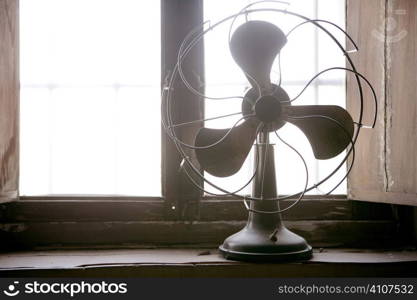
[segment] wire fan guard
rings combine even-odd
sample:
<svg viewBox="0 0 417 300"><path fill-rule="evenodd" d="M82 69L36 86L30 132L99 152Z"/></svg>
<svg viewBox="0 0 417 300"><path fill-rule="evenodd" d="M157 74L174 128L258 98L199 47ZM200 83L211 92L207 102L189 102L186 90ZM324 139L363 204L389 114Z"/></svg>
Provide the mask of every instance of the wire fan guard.
<svg viewBox="0 0 417 300"><path fill-rule="evenodd" d="M340 27L329 21L309 18L285 9L271 8L250 8L257 4L270 1L260 1L246 6L240 11L213 24L205 23L191 31L180 46L177 63L163 91L163 116L162 120L165 131L172 140L183 159L181 169L196 188L208 194L219 196L231 195L242 199L249 213L247 225L242 230L226 239L220 249L226 258L241 260L298 260L311 258L311 248L303 238L288 230L282 222L280 213L292 208L300 202L306 192L318 187L329 179L351 158L346 174L327 194L336 189L346 178L352 169L355 153L355 144L362 127L364 99L363 94L362 80L367 84L373 95L375 109L373 121L369 127L373 128L376 122L377 100L375 92L369 81L357 71L349 53L324 25L330 25L344 33L357 51L358 49L351 37ZM181 82L198 98L220 100L231 97L218 98L208 97L191 85L185 76L182 66L184 60L196 44L202 41L206 33L213 30L227 21L231 21L229 32L229 48L233 58L245 75L251 87L242 97L242 116L231 128L221 129L200 128L192 145L183 141L177 136L176 128L210 120L206 119L177 124L173 124L172 111L172 93L175 92L174 83ZM350 68L340 67L332 67L319 72L308 82L299 95L291 99L281 85L281 79L277 84L271 83L270 76L273 62L277 57L281 60L280 51L290 40L289 35L302 24L312 24L325 33L337 46L346 58ZM335 70L340 70L353 73L358 89L360 108L356 122L345 109L334 105L291 105L319 75ZM306 178L304 189L294 194L278 197L276 189L274 150L268 139L271 133L296 153L304 163ZM292 123L304 133L311 145L316 159L328 159L336 156L348 148L342 162L322 180L308 187L308 170L305 160L299 152L280 137L277 132L287 122ZM235 174L243 164L255 142L255 160L253 176L236 191L228 191L205 178L203 170L217 177L226 177ZM286 34L274 24L260 20L247 20L232 32L233 25L238 17L243 15L247 16L259 12L273 12L277 14L290 16L302 21ZM296 198L292 204L284 208L280 208L280 200ZM199 182L206 182L220 193L207 192ZM251 183L252 183L252 196L238 194Z"/></svg>

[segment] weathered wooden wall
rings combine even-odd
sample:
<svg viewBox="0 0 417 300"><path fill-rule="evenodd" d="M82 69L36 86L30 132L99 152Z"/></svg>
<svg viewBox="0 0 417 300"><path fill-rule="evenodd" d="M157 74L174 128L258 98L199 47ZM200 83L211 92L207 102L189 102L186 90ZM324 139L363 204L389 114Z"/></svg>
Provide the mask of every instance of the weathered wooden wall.
<svg viewBox="0 0 417 300"><path fill-rule="evenodd" d="M407 194L417 202L417 0L397 0L390 1L387 12L388 16L397 22L397 32L393 32L387 45L386 64L386 132L386 149L387 191L394 193ZM401 11L405 12L404 16Z"/></svg>
<svg viewBox="0 0 417 300"><path fill-rule="evenodd" d="M411 0L347 0L347 31L358 42L359 52L351 55L359 72L363 73L372 83L377 93L378 99L378 120L374 130L362 129L358 141L355 165L348 182L349 199L412 205L417 205L417 51L417 1ZM356 117L359 109L357 96L358 91L354 77L349 77L347 83L347 100L348 108ZM365 104L364 109L364 125L370 124L373 111L372 96L364 85Z"/></svg>
<svg viewBox="0 0 417 300"><path fill-rule="evenodd" d="M18 144L18 130L19 94L19 53L18 46L19 42L18 35L18 0L0 0L0 100L0 202L6 202L18 198L18 174L19 166L18 161L19 157Z"/></svg>

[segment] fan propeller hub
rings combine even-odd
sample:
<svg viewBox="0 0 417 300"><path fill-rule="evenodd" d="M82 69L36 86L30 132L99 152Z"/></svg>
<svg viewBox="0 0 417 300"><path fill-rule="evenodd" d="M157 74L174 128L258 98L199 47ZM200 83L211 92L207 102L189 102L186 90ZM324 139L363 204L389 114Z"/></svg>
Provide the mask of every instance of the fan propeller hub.
<svg viewBox="0 0 417 300"><path fill-rule="evenodd" d="M266 129L270 131L274 131L282 127L285 123L287 107L291 105L288 94L279 86L272 84L271 87L271 92L259 97L257 88L251 88L245 95L242 104L242 111L244 115L255 115L257 119L267 125Z"/></svg>
<svg viewBox="0 0 417 300"><path fill-rule="evenodd" d="M277 120L281 117L282 111L281 104L279 100L275 97L271 95L267 95L260 98L258 100L255 105L255 106L254 110L257 118L261 121L265 123L267 123L272 122Z"/></svg>

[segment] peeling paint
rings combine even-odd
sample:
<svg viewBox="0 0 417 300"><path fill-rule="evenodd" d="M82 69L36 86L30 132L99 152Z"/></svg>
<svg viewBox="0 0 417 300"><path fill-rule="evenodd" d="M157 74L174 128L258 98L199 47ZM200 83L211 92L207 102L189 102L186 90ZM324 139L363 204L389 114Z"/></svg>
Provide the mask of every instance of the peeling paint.
<svg viewBox="0 0 417 300"><path fill-rule="evenodd" d="M390 99L389 90L389 83L391 79L391 67L392 63L391 50L390 44L387 38L387 23L386 21L391 14L393 9L393 5L391 1L385 0L385 30L384 53L384 64L385 68L384 79L384 136L383 143L384 141L383 149L384 157L383 161L384 167L384 190L388 193L392 179L389 169L389 161L391 153L391 140L389 132L390 132L392 121L392 105L389 100Z"/></svg>

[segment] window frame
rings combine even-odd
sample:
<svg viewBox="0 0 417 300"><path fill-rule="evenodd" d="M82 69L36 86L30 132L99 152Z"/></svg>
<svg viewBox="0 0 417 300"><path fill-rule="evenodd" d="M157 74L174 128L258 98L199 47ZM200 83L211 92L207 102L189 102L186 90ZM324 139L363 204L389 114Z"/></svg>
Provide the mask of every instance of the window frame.
<svg viewBox="0 0 417 300"><path fill-rule="evenodd" d="M224 237L237 231L246 223L247 211L239 200L228 197L206 197L191 184L183 173L179 172L181 159L172 142L162 128L161 133L161 150L162 197L85 196L81 195L53 195L21 197L16 201L0 205L0 220L4 229L0 233L0 238L4 237L10 242L2 245L7 248L48 247L72 246L77 247L102 247L107 245L128 247L146 244L165 245L189 244L196 245L218 244ZM358 237L339 236L340 222L358 229L358 220L385 220L391 218L391 211L386 205L370 204L348 201L345 195L331 195L327 197L313 195L305 197L302 204L283 216L290 228L308 235L307 239L313 239L314 245L347 245ZM193 28L203 22L203 0L161 0L161 90L166 79L176 62L178 47L187 33ZM172 113L177 122L201 119L204 114L204 107L185 89L178 89L174 96L181 100L181 105L186 105L187 111L175 106ZM190 57L184 65L185 70L190 69L198 70L200 74L204 74L204 47L202 43L195 56ZM384 235L392 229L387 220L386 227L376 228L371 221L362 234ZM182 129L180 133L185 140L193 138L197 127ZM290 203L296 200L292 199L285 201Z"/></svg>
<svg viewBox="0 0 417 300"><path fill-rule="evenodd" d="M347 12L350 22L347 23L347 28L354 40L368 48L352 58L358 67L358 71L365 75L373 83L378 99L378 115L375 128L371 131L367 130L362 131L355 149L357 154L356 159L348 184L348 198L357 200L388 203L402 205L417 206L417 190L416 186L417 178L415 153L417 148L417 142L413 137L415 120L411 112L416 110L415 98L416 86L413 77L417 69L415 61L415 42L412 38L416 32L416 1L406 0L399 3L392 1L368 1L348 0ZM355 98L358 94L356 83L347 81L347 108L355 113L359 112L359 106ZM374 110L370 94L365 94L364 111ZM398 34L405 34L403 38ZM400 37L397 41L394 37ZM370 120L364 120L369 124Z"/></svg>

